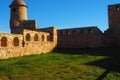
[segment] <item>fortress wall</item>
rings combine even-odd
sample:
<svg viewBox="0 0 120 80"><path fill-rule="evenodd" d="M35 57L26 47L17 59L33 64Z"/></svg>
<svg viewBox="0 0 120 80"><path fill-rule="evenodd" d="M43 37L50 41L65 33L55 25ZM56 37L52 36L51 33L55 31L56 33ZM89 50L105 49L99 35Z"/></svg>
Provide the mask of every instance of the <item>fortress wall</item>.
<svg viewBox="0 0 120 80"><path fill-rule="evenodd" d="M56 44L54 42L50 41L49 40L47 36L49 36L49 33L45 32L34 31L28 30L24 30L24 34L22 35L13 34L1 33L0 36L0 59L7 58L22 56L26 55L37 54L46 53L51 51L55 48ZM18 40L19 44L19 45L18 47L17 42L15 46L12 45L14 45L13 43L14 37L18 37L19 41ZM7 47L5 42L4 41L1 45L1 40L4 35L6 38L3 38L5 41L7 37L7 39ZM30 37L26 35L28 35L29 33ZM44 38L43 36L44 34Z"/></svg>
<svg viewBox="0 0 120 80"><path fill-rule="evenodd" d="M102 32L96 27L87 27L85 28L80 28L66 29L58 30L58 43L57 47L60 48L89 48L87 47L92 48L102 47Z"/></svg>
<svg viewBox="0 0 120 80"><path fill-rule="evenodd" d="M51 42L42 43L44 42L37 42L39 43L34 44L36 43L32 43L25 47L21 47L17 48L19 47L14 48L16 47L12 48L0 48L0 59L7 58L17 57L22 56L34 54L38 54L50 52L52 49L53 51L53 43Z"/></svg>
<svg viewBox="0 0 120 80"><path fill-rule="evenodd" d="M50 37L47 37L51 35L50 34L46 32L42 32L29 30L24 29L23 33L24 43L25 41L25 45L26 47L29 43L36 42L46 42L50 39L47 39Z"/></svg>
<svg viewBox="0 0 120 80"><path fill-rule="evenodd" d="M52 41L51 42L49 38L50 34L46 32L43 32L39 31L41 32L38 31L24 30L24 41L25 45L24 45L26 49L32 49L30 50L34 53L39 53L37 52L44 53L49 52L53 50L57 44ZM27 41L27 34L29 34L31 36L29 41L29 38ZM36 34L38 37L35 37Z"/></svg>
<svg viewBox="0 0 120 80"><path fill-rule="evenodd" d="M39 30L42 31L50 33L49 39L51 40L49 41L53 41L56 45L57 43L57 29L53 26L54 27L50 27L41 29Z"/></svg>
<svg viewBox="0 0 120 80"><path fill-rule="evenodd" d="M23 46L22 48L23 44L22 46L23 36L21 35L15 34L1 33L0 34L0 58L7 58L17 56L19 56L20 52L23 50Z"/></svg>

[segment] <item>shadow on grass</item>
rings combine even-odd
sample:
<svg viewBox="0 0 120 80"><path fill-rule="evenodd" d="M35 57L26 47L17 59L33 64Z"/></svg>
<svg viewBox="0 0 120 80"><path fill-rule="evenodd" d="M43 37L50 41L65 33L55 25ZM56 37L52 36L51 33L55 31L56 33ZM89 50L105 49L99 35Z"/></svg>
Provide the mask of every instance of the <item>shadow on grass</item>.
<svg viewBox="0 0 120 80"><path fill-rule="evenodd" d="M96 66L106 69L106 71L95 80L101 80L105 77L106 77L108 73L112 71L117 72L119 72L120 74L120 48L98 48L96 49L58 49L55 51L60 52L67 54L73 54L71 55L77 54L81 54L79 55L84 54L86 54L94 56L105 56L109 57L101 60L100 60L92 62L86 63L85 64L85 65L89 65Z"/></svg>

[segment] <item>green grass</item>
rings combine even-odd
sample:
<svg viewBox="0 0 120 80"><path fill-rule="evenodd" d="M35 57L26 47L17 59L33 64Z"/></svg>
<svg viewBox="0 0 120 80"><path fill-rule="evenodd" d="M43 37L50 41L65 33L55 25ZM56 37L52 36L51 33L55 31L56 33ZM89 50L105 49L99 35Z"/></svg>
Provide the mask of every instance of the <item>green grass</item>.
<svg viewBox="0 0 120 80"><path fill-rule="evenodd" d="M56 52L52 52L50 53L37 55L33 55L21 57L17 58L5 59L0 60L0 80L95 80L101 76L107 69L107 67L102 67L96 64L92 64L95 62L97 63L97 62L108 59L111 56L98 56L86 54L64 54ZM120 80L120 73L116 71L112 70L104 77L104 79L102 80ZM100 63L101 65L105 65L104 63Z"/></svg>

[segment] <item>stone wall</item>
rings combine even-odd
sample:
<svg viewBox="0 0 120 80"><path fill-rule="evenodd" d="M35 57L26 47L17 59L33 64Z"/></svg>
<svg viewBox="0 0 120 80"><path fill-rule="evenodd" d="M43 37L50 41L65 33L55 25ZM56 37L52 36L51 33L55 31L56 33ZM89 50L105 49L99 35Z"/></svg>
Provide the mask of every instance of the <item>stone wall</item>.
<svg viewBox="0 0 120 80"><path fill-rule="evenodd" d="M5 58L15 57L27 55L36 54L46 53L51 51L55 48L57 43L55 43L54 41L50 41L48 38L50 37L48 37L50 34L46 32L37 31L25 30L24 28L23 35L14 34L0 33L0 59ZM55 34L53 38L57 36L55 32ZM55 30L57 29L52 28ZM54 32L53 30L52 32ZM57 39L56 41L57 42Z"/></svg>
<svg viewBox="0 0 120 80"><path fill-rule="evenodd" d="M90 27L78 28L68 29L64 29L58 30L58 43L57 47L60 48L96 48L101 47L104 45L102 44L103 38L103 34L98 28L93 26L94 27Z"/></svg>
<svg viewBox="0 0 120 80"><path fill-rule="evenodd" d="M39 29L40 31L47 32L50 34L49 39L49 40L55 42L53 43L57 44L57 35L56 37L57 33L57 30L55 26L53 26L51 27Z"/></svg>

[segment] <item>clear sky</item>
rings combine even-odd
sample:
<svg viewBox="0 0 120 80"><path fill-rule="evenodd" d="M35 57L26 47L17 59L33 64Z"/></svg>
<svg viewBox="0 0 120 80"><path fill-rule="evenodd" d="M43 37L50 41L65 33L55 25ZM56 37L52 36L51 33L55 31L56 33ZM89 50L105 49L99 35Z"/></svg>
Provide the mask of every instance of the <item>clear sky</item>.
<svg viewBox="0 0 120 80"><path fill-rule="evenodd" d="M103 31L105 31L108 27L108 19L107 6L111 4L115 4L120 3L120 0L24 0L28 6L28 19L31 20L36 20L38 25L39 25L39 28L42 28L51 26L55 26L59 29L66 28L85 27L92 26L98 26L99 29ZM0 32L10 32L9 23L10 14L10 10L8 6L11 4L12 0L0 0Z"/></svg>

